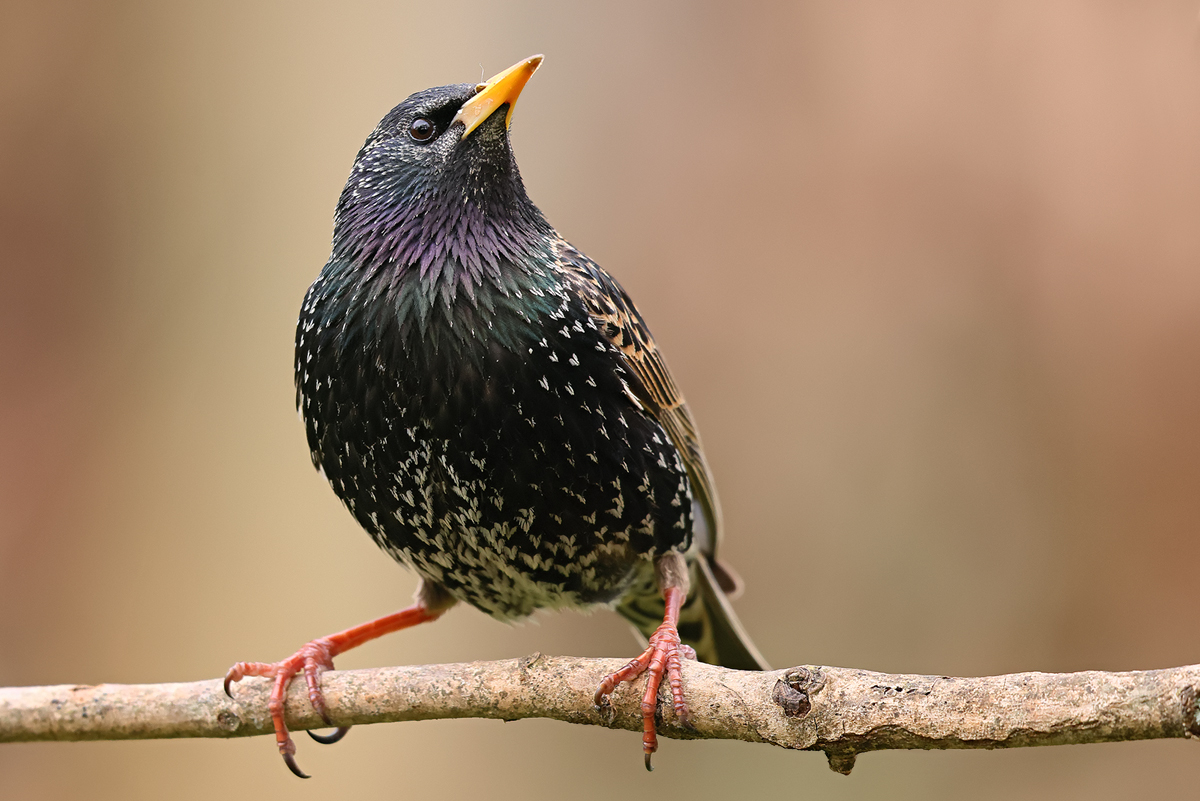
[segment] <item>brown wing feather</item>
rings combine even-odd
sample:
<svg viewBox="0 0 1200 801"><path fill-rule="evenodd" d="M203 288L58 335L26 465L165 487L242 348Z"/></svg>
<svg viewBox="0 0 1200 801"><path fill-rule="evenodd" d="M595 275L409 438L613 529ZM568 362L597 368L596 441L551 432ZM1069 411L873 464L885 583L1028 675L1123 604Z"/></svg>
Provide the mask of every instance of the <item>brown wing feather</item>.
<svg viewBox="0 0 1200 801"><path fill-rule="evenodd" d="M719 503L694 422L658 348L638 310L619 284L600 268L568 244L558 242L559 268L584 302L598 329L621 354L630 376L625 388L632 402L659 420L683 460L703 522L697 519L696 540L706 557L694 560L690 567L692 590L680 615L679 631L685 642L695 648L701 660L743 670L766 670L770 668L746 634L728 602L727 593L735 593L741 588L735 574L715 558L722 530ZM647 639L661 623L665 609L663 597L651 572L644 579L645 586L633 588L616 608Z"/></svg>
<svg viewBox="0 0 1200 801"><path fill-rule="evenodd" d="M626 386L631 398L659 421L678 450L685 465L695 497L704 516L709 537L703 549L710 558L715 557L722 529L720 508L711 474L703 453L698 433L689 411L648 328L633 302L620 285L597 265L566 242L559 242L558 253L565 275L584 300L601 333L621 352L632 379Z"/></svg>

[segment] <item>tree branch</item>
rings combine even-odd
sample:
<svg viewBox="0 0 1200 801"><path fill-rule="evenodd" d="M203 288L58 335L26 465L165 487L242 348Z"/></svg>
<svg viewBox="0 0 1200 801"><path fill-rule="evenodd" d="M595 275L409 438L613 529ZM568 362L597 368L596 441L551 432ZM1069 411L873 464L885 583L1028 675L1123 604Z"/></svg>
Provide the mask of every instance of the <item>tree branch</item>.
<svg viewBox="0 0 1200 801"><path fill-rule="evenodd" d="M678 726L668 701L661 704L660 734L675 738L736 739L827 753L832 770L849 773L857 753L883 749L994 748L1200 736L1200 665L1161 670L1111 673L1093 671L1067 674L1026 673L977 678L885 674L853 669L808 666L761 673L736 671L699 663L686 663L683 672L693 729ZM330 714L341 725L469 717L511 720L536 717L640 731L639 692L627 686L618 689L609 708L595 709L591 699L600 677L621 667L623 661L534 655L519 660L329 672L322 679ZM268 680L248 679L235 686L235 700L224 696L219 680L179 684L22 687L0 689L0 742L252 736L272 732L267 710ZM300 680L292 685L286 705L288 725L295 730L321 727Z"/></svg>

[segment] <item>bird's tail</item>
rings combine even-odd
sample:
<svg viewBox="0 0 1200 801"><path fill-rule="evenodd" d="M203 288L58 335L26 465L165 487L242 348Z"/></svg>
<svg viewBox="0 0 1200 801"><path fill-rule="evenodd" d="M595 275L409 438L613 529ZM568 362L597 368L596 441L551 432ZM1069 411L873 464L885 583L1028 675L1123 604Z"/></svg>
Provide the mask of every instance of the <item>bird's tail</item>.
<svg viewBox="0 0 1200 801"><path fill-rule="evenodd" d="M705 555L699 553L689 566L691 588L680 614L678 629L682 642L694 648L699 659L704 662L742 670L770 670L768 665L746 633L732 608L722 584L732 589L737 583L731 572L719 563L712 564ZM648 581L626 594L616 610L632 624L643 639L649 638L662 623L665 612L665 601L656 581Z"/></svg>

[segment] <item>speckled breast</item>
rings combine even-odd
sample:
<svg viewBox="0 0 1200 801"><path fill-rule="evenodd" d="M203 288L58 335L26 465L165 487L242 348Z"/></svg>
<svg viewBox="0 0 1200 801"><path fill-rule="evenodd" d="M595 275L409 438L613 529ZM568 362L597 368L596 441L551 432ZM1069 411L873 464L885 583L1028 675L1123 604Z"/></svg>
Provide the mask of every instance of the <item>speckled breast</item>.
<svg viewBox="0 0 1200 801"><path fill-rule="evenodd" d="M607 603L623 595L640 563L670 548L687 548L692 529L692 498L685 468L663 428L635 402L625 387L619 352L604 340L578 300L556 286L544 287L542 312L493 317L466 333L454 304L481 304L479 297L435 305L421 328L382 323L366 335L353 307L338 303L319 278L305 300L297 334L297 397L314 460L349 509L380 546L456 596L499 618L520 618L539 608Z"/></svg>

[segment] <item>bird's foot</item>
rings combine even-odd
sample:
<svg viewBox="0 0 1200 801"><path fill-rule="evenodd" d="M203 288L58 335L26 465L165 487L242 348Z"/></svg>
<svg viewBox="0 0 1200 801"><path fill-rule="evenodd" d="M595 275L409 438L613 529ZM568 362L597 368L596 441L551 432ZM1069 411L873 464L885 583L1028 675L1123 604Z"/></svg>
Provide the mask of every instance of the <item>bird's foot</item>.
<svg viewBox="0 0 1200 801"><path fill-rule="evenodd" d="M596 691L593 702L601 707L620 683L632 681L644 673L649 673L641 704L643 723L643 751L647 770L653 770L651 759L658 746L655 719L660 684L665 675L671 690L676 717L683 726L690 726L690 715L683 693L681 670L681 658L696 659L695 649L681 643L676 624L665 621L649 639L649 646L643 653L619 670L603 678Z"/></svg>
<svg viewBox="0 0 1200 801"><path fill-rule="evenodd" d="M223 681L226 694L232 697L231 684L249 676L274 679L268 703L268 708L274 727L278 748L289 769L299 778L310 778L298 766L295 759L296 748L284 721L284 704L288 687L296 676L303 672L308 689L309 700L315 711L327 724L332 725L320 685L321 673L333 668L334 645L330 638L321 638L308 643L287 659L275 663L239 662L230 668ZM331 735L309 734L315 741L327 744L337 742L347 733L350 727L338 727Z"/></svg>
<svg viewBox="0 0 1200 801"><path fill-rule="evenodd" d="M441 585L423 581L418 590L415 604L399 611L309 642L289 658L277 663L239 662L229 669L224 682L225 692L232 697L231 684L247 676L267 677L274 680L268 704L276 735L277 745L289 769L300 778L309 778L299 768L295 760L295 745L288 733L284 720L284 703L288 687L295 676L303 672L308 688L309 699L314 709L327 724L332 726L320 684L321 673L333 668L333 658L339 654L388 633L437 619L456 602ZM326 744L337 742L347 733L350 727L339 727L332 734L324 736L308 733L315 741Z"/></svg>

